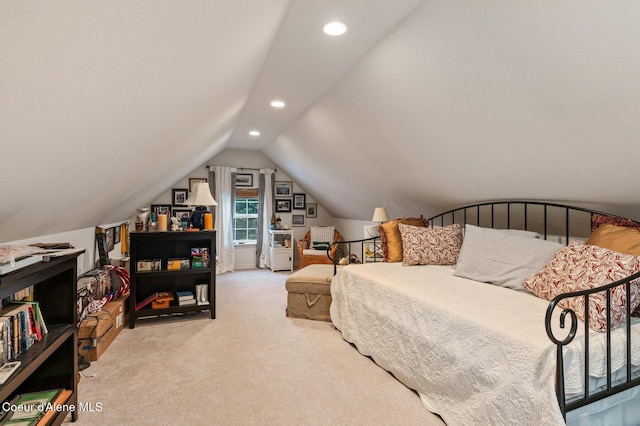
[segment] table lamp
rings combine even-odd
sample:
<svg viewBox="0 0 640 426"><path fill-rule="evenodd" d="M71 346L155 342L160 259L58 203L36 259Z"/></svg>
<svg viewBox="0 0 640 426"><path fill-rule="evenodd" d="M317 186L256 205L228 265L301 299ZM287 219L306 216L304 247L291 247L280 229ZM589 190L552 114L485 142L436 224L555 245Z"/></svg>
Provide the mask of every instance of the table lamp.
<svg viewBox="0 0 640 426"><path fill-rule="evenodd" d="M201 229L205 228L205 214L208 213L208 206L217 206L218 204L212 196L207 182L200 182L196 184L195 189L185 201L185 204L197 206L191 215L191 223L193 227ZM207 224L207 228L212 229L212 222Z"/></svg>
<svg viewBox="0 0 640 426"><path fill-rule="evenodd" d="M377 222L380 224L389 220L388 214L385 207L379 207L375 208L372 220L373 222Z"/></svg>

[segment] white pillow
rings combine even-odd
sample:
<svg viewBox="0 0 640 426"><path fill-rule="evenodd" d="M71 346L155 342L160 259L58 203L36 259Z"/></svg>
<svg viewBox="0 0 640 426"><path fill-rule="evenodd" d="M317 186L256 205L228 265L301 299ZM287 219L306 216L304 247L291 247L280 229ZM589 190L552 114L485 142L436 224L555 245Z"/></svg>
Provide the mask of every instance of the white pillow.
<svg viewBox="0 0 640 426"><path fill-rule="evenodd" d="M335 236L335 226L326 226L322 227L316 226L312 226L310 230L310 235L311 243L318 242L322 242L333 243Z"/></svg>
<svg viewBox="0 0 640 426"><path fill-rule="evenodd" d="M553 258L556 252L564 247L564 245L537 238L533 235L515 233L511 230L503 230L479 227L466 224L465 229L465 234L455 270L454 275L517 290L526 291L522 284L524 280L542 270Z"/></svg>

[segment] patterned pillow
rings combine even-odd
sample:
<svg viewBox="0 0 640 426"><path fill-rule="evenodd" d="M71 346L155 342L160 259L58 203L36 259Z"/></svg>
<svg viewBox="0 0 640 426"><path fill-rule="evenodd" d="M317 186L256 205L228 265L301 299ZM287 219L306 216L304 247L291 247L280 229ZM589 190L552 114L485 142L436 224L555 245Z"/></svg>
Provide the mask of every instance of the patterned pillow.
<svg viewBox="0 0 640 426"><path fill-rule="evenodd" d="M312 244L318 242L322 242L326 243L329 242L333 242L335 238L335 226L325 226L321 227L317 226L312 226L310 230L310 239Z"/></svg>
<svg viewBox="0 0 640 426"><path fill-rule="evenodd" d="M596 288L619 280L640 271L640 257L621 253L597 246L589 245L579 242L572 242L570 245L558 251L551 262L538 273L524 281L523 286L539 297L550 300L561 294L570 292ZM589 326L595 331L606 331L606 294L604 292L589 295ZM626 286L620 286L611 290L611 328L615 327L625 320L626 298ZM580 319L584 321L584 297L575 297L563 300L558 304L564 308L571 308ZM631 310L634 311L640 304L640 283L635 279L631 284Z"/></svg>
<svg viewBox="0 0 640 426"><path fill-rule="evenodd" d="M403 255L402 241L398 225L399 223L416 226L424 227L428 226L428 221L422 217L409 217L405 218L400 218L389 221L379 226L378 228L383 254L383 262L398 262L402 261Z"/></svg>
<svg viewBox="0 0 640 426"><path fill-rule="evenodd" d="M635 228L640 227L640 223L624 218L616 216L602 215L593 215L591 218L591 230L592 232L596 229L603 224L610 224L620 226Z"/></svg>
<svg viewBox="0 0 640 426"><path fill-rule="evenodd" d="M444 227L438 228L419 227L402 224L398 225L402 237L403 255L402 266L423 265L433 264L438 265L451 265L456 264L462 242L462 227L458 224L449 225Z"/></svg>

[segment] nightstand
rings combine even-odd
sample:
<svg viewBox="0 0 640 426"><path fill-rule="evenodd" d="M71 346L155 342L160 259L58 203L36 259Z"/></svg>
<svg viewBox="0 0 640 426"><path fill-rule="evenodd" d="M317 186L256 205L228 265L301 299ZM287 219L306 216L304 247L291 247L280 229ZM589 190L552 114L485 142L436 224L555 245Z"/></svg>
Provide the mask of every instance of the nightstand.
<svg viewBox="0 0 640 426"><path fill-rule="evenodd" d="M269 230L269 245L270 265L270 269L275 272L275 271L288 270L293 271L293 230Z"/></svg>

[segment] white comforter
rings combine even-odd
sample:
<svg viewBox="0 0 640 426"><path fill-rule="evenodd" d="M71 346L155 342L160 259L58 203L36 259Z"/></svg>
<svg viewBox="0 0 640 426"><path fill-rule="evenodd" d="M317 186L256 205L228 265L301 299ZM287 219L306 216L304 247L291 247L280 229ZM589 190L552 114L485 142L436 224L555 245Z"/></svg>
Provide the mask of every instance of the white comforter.
<svg viewBox="0 0 640 426"><path fill-rule="evenodd" d="M391 372L408 387L416 390L427 409L440 415L448 425L492 424L499 425L563 425L564 421L558 406L555 389L555 346L549 341L544 328L544 317L548 302L528 294L453 276L453 266L420 266L404 267L399 263L374 263L344 267L334 278L331 287L332 298L331 319L347 341L355 344L360 352L373 358L377 364ZM580 362L570 367L576 369L576 375L568 374L570 388L581 387Z"/></svg>

